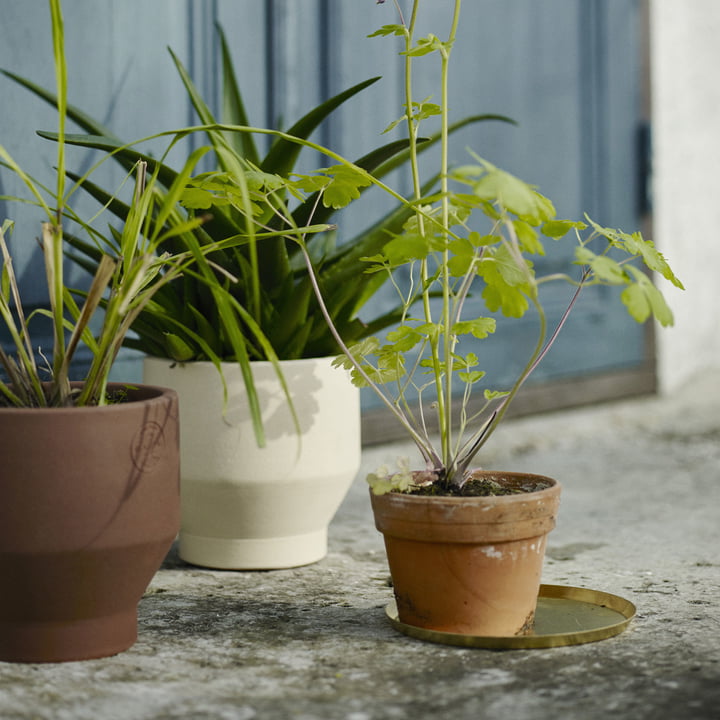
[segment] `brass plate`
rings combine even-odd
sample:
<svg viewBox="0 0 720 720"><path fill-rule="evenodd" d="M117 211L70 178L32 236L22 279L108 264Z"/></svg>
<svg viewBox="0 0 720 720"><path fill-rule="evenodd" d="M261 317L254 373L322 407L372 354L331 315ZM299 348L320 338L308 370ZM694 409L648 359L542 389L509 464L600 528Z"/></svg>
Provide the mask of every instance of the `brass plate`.
<svg viewBox="0 0 720 720"><path fill-rule="evenodd" d="M540 585L534 630L530 635L499 637L485 637L435 631L399 622L395 602L391 602L386 609L386 614L395 629L409 636L428 641L456 646L492 649L518 649L547 648L588 643L603 640L617 635L623 631L635 615L637 609L631 602L615 595L590 589L553 585Z"/></svg>

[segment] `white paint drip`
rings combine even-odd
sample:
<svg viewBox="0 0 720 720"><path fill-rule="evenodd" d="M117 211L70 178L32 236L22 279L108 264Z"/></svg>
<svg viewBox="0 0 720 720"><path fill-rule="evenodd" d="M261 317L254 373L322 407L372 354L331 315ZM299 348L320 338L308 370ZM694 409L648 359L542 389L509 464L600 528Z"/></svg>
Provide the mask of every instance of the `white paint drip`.
<svg viewBox="0 0 720 720"><path fill-rule="evenodd" d="M482 549L483 555L484 553L487 557L494 558L500 558L503 556L503 552L500 550L496 550L494 546L487 546Z"/></svg>

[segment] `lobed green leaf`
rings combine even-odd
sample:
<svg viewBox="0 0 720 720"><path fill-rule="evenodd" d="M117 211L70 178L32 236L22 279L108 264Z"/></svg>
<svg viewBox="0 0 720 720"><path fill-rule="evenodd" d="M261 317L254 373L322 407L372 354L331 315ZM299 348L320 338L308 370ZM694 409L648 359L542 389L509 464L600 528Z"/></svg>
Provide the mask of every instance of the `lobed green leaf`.
<svg viewBox="0 0 720 720"><path fill-rule="evenodd" d="M463 335L470 334L479 339L484 339L490 334L494 333L496 329L496 320L493 318L485 318L481 317L470 320L466 320L460 321L454 324L452 330L453 334L458 335Z"/></svg>
<svg viewBox="0 0 720 720"><path fill-rule="evenodd" d="M370 186L371 182L367 177L353 168L343 165L336 165L321 171L330 177L330 182L325 185L322 198L324 206L336 209L343 208L353 200L360 197L360 188Z"/></svg>
<svg viewBox="0 0 720 720"><path fill-rule="evenodd" d="M576 263L583 265L588 266L594 275L600 280L613 285L626 284L629 282L629 277L621 265L612 258L606 255L597 255L588 248L584 246L578 246L575 251Z"/></svg>
<svg viewBox="0 0 720 720"><path fill-rule="evenodd" d="M367 36L369 38L391 36L389 35L401 36L405 35L407 32L406 28L402 25L398 24L387 24Z"/></svg>
<svg viewBox="0 0 720 720"><path fill-rule="evenodd" d="M638 322L645 322L652 314L663 327L673 326L674 322L673 315L662 294L655 286L647 275L636 268L629 265L628 269L636 281L624 289L621 294L621 299L631 316Z"/></svg>
<svg viewBox="0 0 720 720"><path fill-rule="evenodd" d="M580 221L560 220L549 220L542 225L541 232L549 238L558 239L566 235L571 229L584 230L587 226L586 224Z"/></svg>

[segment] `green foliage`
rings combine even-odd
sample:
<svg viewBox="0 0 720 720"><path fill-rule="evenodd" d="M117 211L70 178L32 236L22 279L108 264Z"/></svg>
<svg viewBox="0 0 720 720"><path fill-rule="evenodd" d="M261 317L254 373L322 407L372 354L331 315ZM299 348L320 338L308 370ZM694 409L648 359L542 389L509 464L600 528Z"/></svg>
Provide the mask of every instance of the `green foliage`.
<svg viewBox="0 0 720 720"><path fill-rule="evenodd" d="M349 88L311 110L284 132L250 126L225 35L218 27L222 61L222 113L218 123L177 56L169 52L202 125L170 133L176 140L191 132L205 132L214 154L216 168L187 180L178 199L183 206L154 219L161 252L189 252L197 265L174 282L165 283L137 316L127 346L176 361L211 360L219 367L222 360L235 360L241 365L260 443L263 435L249 363L253 359L277 360L330 355L339 351L312 291L312 281L299 252L300 234L316 267L332 320L347 341L357 341L399 320L399 308L362 322L357 314L385 280L385 275L365 273L362 258L377 253L413 214L413 208L402 203L338 248L331 225L334 213L409 159L407 141L389 142L351 163L346 161L306 176L295 175L294 168L302 147L326 151L307 139L336 109L380 79L375 77ZM154 192L160 204L179 175L174 169L133 149L80 109L67 105L66 114L88 134L65 137L65 142L98 149L128 169L140 161L147 162L156 177ZM65 236L75 250L67 255L93 274L105 251L117 244L112 229L106 234L96 231L92 242ZM124 222L131 208L87 179L69 171L68 176ZM11 72L1 72L53 105L57 98L50 92ZM266 155L262 158L254 139L259 132L274 138ZM467 117L450 130L484 120L508 120L497 115ZM419 141L421 151L439 142L439 134ZM40 135L60 139L48 132Z"/></svg>
<svg viewBox="0 0 720 720"><path fill-rule="evenodd" d="M471 153L472 163L451 170L447 162L449 139L456 128L494 116L475 116L450 125L446 92L449 64L459 20L460 1L456 1L447 40L432 35L416 40L414 23L419 0L414 0L411 23L386 26L373 35L402 39L401 51L408 74L416 58L437 56L441 70L439 99L414 100L412 84L407 82L402 117L389 127L407 126L408 141L389 143L353 162L308 140L314 129L338 107L375 81L362 82L315 108L285 132L250 127L223 33L223 117L217 122L175 55L173 60L203 125L172 132L173 142L192 132L205 132L217 164L211 171L192 177L195 157L179 172L130 148L77 108L67 107L67 115L91 135L67 137L61 125L57 140L101 149L128 169L146 161L153 170L152 190L142 196L145 222L136 225L131 237L149 239L156 258L180 258L176 276L162 266L146 264L131 287L152 293L131 319L138 338L126 344L179 361L236 359L243 369L252 409L259 410L247 363L254 358L292 358L344 353L335 363L349 369L356 384L371 387L416 443L427 471L421 481L462 484L470 463L494 431L518 391L554 343L582 289L592 285L616 286L630 316L641 322L653 317L664 326L672 325L672 313L649 275L656 272L678 288L683 287L657 249L640 235L603 227L589 220L557 219L554 204L534 186ZM509 388L487 388L481 353L460 353L464 337L489 344L495 331L494 313L520 319L532 310L537 315L538 337L522 371ZM373 186L385 191L398 203L390 213L340 247L335 247L332 223L335 213ZM106 236L92 235L92 242L70 237L76 261L94 273L108 273L107 248L124 261L133 256L121 233L111 230ZM537 276L536 263L548 241L573 244L577 275ZM567 283L574 294L557 328L549 330L539 288L552 281ZM357 319L358 310L383 282L390 282L398 294L397 310L364 324ZM68 176L127 224L138 210L71 172ZM293 169L303 146L322 152L336 164L309 174L297 175ZM399 471L372 474L373 490L406 489L417 480L404 465ZM436 175L422 185L418 165L418 154L438 142L442 150ZM409 170L412 190L406 198L383 182L388 173L402 166ZM430 437L423 404L430 394L440 433L438 448ZM486 311L479 317L464 317L469 293L482 297ZM11 269L2 270L0 295L7 299L14 293ZM423 141L419 131L428 118L440 120L441 130ZM253 138L260 132L274 139L266 157L261 157ZM9 75L46 100L55 103L55 97L26 80ZM453 415L452 396L459 387L463 398L458 416ZM382 342L374 334L398 321ZM92 287L88 297L97 302L101 294ZM480 400L480 410L469 411L474 399ZM118 304L119 309L137 308L132 302ZM411 406L410 395L418 396L418 406ZM73 296L62 292L69 307ZM57 260L58 246L49 239ZM73 308L76 318L85 310Z"/></svg>
<svg viewBox="0 0 720 720"><path fill-rule="evenodd" d="M410 25L389 25L370 36L401 37L409 81L413 58L435 54L440 57L440 103L413 100L411 82L406 82L405 115L390 126L406 122L410 139L410 169L413 191L404 204L414 211L381 249L364 258L370 274L385 274L397 290L402 309L402 323L387 335L385 343L369 337L360 344L344 346L345 357L336 363L350 369L357 385L372 387L416 443L427 469L419 481L463 485L469 465L497 426L515 395L554 343L582 289L592 285L616 286L629 315L640 323L652 317L665 327L673 323L672 313L650 275L654 272L682 288L663 256L640 234L605 228L586 217L583 221L557 218L554 204L533 186L472 153L474 162L451 170L447 165L450 123L446 97L448 65L459 20L460 1L456 0L449 37L443 42L433 35L414 41L414 24L420 0L414 0ZM482 388L486 376L479 353L459 354L463 338L471 336L482 344L492 342L495 325L494 312L519 320L532 310L538 316L538 337L523 369L509 389ZM417 148L413 142L423 121L439 114L441 119L440 193L420 186L417 179ZM544 255L546 241L573 243L577 275L537 276L533 258ZM558 326L550 332L540 297L540 286L553 281L569 284L575 292ZM367 478L374 492L407 491L419 482L404 466L398 473L382 468ZM422 401L432 391L441 445L436 449L426 425ZM465 302L471 291L483 299L487 316L464 318ZM461 388L462 401L458 416L453 415L452 397L456 388ZM480 410L470 414L470 400L481 392ZM411 390L419 397L418 407L410 407ZM410 312L422 307L418 317Z"/></svg>
<svg viewBox="0 0 720 720"><path fill-rule="evenodd" d="M163 289L134 325L137 337L126 343L147 353L181 361L211 359L266 358L263 342L240 317L238 306L244 308L278 359L324 356L339 351L322 317L296 243L289 239L287 232L312 220L317 230L307 241L334 321L346 339L356 341L398 320L397 310L360 322L358 312L384 281L384 276L367 274L361 258L376 253L412 214L412 209L401 205L337 248L333 230L319 231L321 225L331 225L334 212L356 199L371 183L368 172L379 179L407 160L407 141L387 143L352 163L338 164L301 177L293 169L304 141L336 109L380 79L375 77L352 87L311 110L284 133L277 133L267 154L262 158L254 140L225 35L218 27L222 56L222 115L218 122L197 90L182 63L171 50L172 59L215 153L217 168L192 179L180 200L191 216L212 216L194 234L198 248L235 238L236 245L212 256L213 272L191 275ZM112 132L72 105L66 114L90 135L67 137L67 142L102 149L127 168L139 160L154 161L122 143ZM93 197L123 219L129 208L112 200L110 193L71 173ZM95 267L99 254L87 244L69 237L77 252L71 257L90 271ZM50 103L55 96L26 79L3 70L5 74ZM176 172L162 163L157 170L158 181L165 186L175 180ZM223 315L241 328L243 349L233 344L231 331L224 324ZM221 294L234 309L224 313L219 309L217 294L207 286L221 281ZM475 116L458 123L456 127L488 119L508 120L499 116ZM436 134L425 141L427 148L440 140ZM244 192L249 192L251 204L245 208ZM208 332L208 323L219 331Z"/></svg>
<svg viewBox="0 0 720 720"><path fill-rule="evenodd" d="M354 168L342 165L338 165L318 170L328 179L317 190L322 192L322 204L327 208L339 209L344 207L352 201L360 197L361 188L370 186L371 182L365 175L361 174Z"/></svg>
<svg viewBox="0 0 720 720"><path fill-rule="evenodd" d="M672 325L672 313L647 272L655 271L682 288L661 254L643 236L602 227L588 218L587 222L556 219L553 204L532 186L490 164L485 162L452 175L461 187L470 184L477 209L491 229L483 234L470 229L467 218L458 224L437 227L442 208L422 198L413 201L418 215L376 255L367 259L375 270L390 275L409 274L415 293L403 297L403 323L387 336L388 344L366 342L361 350L350 346L348 355L362 357L362 374L356 366L352 377L361 385L376 385L421 447L424 456L439 458L434 468L438 476L462 482L462 472L489 437L513 397L556 339L557 331L550 339L539 295L540 285L555 280L581 288L593 285L622 286L620 297L632 317L641 323L653 316L662 326ZM462 318L462 307L471 287L479 291L489 315L498 312L510 318L522 318L532 307L540 318L540 336L526 367L513 386L505 390L482 390L488 415L468 417L465 409L476 386L486 375L476 354L458 355L455 349L466 335L489 343L495 330L494 317ZM418 424L415 412L404 410L409 387L421 394L428 384L411 376L398 386L396 376L387 372L388 367L406 369L409 355L422 351L414 367L432 375L438 412L448 412L451 389L458 382L465 387L463 408L457 423L449 416L439 418L442 440L449 438L454 424L460 427L458 442L443 452L432 450L423 418ZM581 267L576 280L568 276L537 276L530 256L544 254L545 240L563 240L575 243L575 262ZM395 475L383 481L374 479L374 487L398 489ZM408 314L412 305L421 305L427 309L423 318L413 318ZM433 315L428 300L433 296L443 298L443 306ZM458 200L451 189L440 200L450 203ZM602 252L589 249L604 240ZM470 434L470 441L460 442L464 434ZM481 430L472 430L471 421L475 421ZM352 360L345 359L345 366L353 368Z"/></svg>

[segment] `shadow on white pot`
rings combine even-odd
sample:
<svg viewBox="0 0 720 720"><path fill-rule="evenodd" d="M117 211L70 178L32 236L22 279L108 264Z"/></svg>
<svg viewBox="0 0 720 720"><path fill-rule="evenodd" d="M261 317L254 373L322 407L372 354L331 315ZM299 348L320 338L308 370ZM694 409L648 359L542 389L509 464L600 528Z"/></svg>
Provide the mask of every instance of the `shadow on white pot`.
<svg viewBox="0 0 720 720"><path fill-rule="evenodd" d="M179 551L181 558L190 564L223 569L268 569L294 567L318 561L327 554L327 530L332 519L360 468L360 395L344 370L331 367L333 357L280 361L300 423L301 435L296 432L284 394L270 362L252 362L267 439L266 448L257 447L248 411L244 384L237 364L222 364L229 395L227 410L223 418L222 380L211 362L176 364L167 359L145 358L144 381L176 389L180 399L181 476L181 525Z"/></svg>

